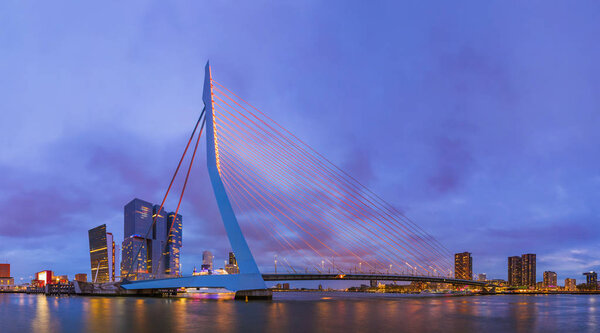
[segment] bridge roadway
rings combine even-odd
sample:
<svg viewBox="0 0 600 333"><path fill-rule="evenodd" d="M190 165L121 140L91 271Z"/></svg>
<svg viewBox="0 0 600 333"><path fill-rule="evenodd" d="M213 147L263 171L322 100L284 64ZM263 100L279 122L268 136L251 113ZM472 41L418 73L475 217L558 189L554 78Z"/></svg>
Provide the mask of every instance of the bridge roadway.
<svg viewBox="0 0 600 333"><path fill-rule="evenodd" d="M366 281L370 280L387 281L408 281L442 283L458 285L485 286L491 286L491 284L486 282L449 278L444 277L403 275L389 274L355 273L345 274L297 273L292 274L262 274L264 281L287 281L310 280L362 280Z"/></svg>

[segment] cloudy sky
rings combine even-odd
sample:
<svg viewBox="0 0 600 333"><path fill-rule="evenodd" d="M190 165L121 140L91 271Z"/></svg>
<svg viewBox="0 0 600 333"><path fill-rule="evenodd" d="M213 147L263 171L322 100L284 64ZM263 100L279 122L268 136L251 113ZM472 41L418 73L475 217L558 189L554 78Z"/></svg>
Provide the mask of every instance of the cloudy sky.
<svg viewBox="0 0 600 333"><path fill-rule="evenodd" d="M77 1L34 2L10 0L0 3L0 238L0 262L9 261L17 281L45 268L69 275L89 271L87 230L105 222L120 242L123 234L123 206L134 197L157 203L161 198L202 105L201 96L205 61L212 60L214 78L248 100L397 207L454 252L472 251L475 273L486 272L491 278L506 278L506 256L537 252L539 280L544 270L557 270L561 282L566 277L583 278L581 271L600 270L600 25L600 4L590 1L456 2L298 1L211 2L105 1L87 5ZM202 249L211 249L222 262L229 248L207 177L203 148L181 211L184 218L183 270L188 274L200 261ZM174 209L175 199L167 201L167 209Z"/></svg>

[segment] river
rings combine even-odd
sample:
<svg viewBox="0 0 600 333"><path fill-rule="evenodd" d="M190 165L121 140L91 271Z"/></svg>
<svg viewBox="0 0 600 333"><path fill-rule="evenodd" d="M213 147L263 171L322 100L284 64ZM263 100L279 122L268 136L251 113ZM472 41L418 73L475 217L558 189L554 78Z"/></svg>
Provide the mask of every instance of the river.
<svg viewBox="0 0 600 333"><path fill-rule="evenodd" d="M510 295L437 297L396 296L389 294L374 294L327 292L288 292L275 294L273 301L237 301L219 298L197 299L135 297L85 297L75 296L49 297L41 295L13 294L0 294L0 332L243 332L488 332L600 332L600 295Z"/></svg>

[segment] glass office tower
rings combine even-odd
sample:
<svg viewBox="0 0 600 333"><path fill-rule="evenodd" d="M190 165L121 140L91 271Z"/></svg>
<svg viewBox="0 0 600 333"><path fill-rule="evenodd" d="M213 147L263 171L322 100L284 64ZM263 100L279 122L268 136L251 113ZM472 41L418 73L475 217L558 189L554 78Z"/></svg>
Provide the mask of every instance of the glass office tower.
<svg viewBox="0 0 600 333"><path fill-rule="evenodd" d="M109 256L107 242L107 238L106 225L104 224L88 231L89 241L91 272L91 276L92 282L102 283L109 282L110 277L109 272Z"/></svg>

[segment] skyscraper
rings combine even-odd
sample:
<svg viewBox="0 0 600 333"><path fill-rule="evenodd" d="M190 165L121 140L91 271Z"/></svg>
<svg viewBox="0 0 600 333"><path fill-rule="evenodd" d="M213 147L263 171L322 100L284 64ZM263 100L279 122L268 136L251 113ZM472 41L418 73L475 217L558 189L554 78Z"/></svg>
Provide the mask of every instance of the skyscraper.
<svg viewBox="0 0 600 333"><path fill-rule="evenodd" d="M122 246L121 273L121 279L127 279L134 280L140 278L144 278L148 277L151 267L148 259L149 253L146 239L140 236L133 235L128 237L123 241Z"/></svg>
<svg viewBox="0 0 600 333"><path fill-rule="evenodd" d="M508 284L511 286L520 286L522 283L522 266L521 257L517 256L508 257Z"/></svg>
<svg viewBox="0 0 600 333"><path fill-rule="evenodd" d="M586 272L582 274L586 276L586 284L587 284L589 289L595 290L598 289L597 273L593 271L589 271L591 272Z"/></svg>
<svg viewBox="0 0 600 333"><path fill-rule="evenodd" d="M557 273L555 272L549 271L545 271L543 274L543 286L546 287L556 287L557 285Z"/></svg>
<svg viewBox="0 0 600 333"><path fill-rule="evenodd" d="M207 250L203 252L202 257L202 264L201 269L204 270L212 271L213 269L213 261L214 257L210 251Z"/></svg>
<svg viewBox="0 0 600 333"><path fill-rule="evenodd" d="M167 276L180 276L180 249L182 245L182 216L178 214L176 218L174 213L168 213L158 205L153 205L149 202L135 198L124 206L124 236L121 272L122 276L126 278L130 265L136 266L131 270L136 276L129 276L129 279L137 279L141 275L159 278ZM137 258L133 258L139 250L140 253ZM169 229L172 222L173 228Z"/></svg>
<svg viewBox="0 0 600 333"><path fill-rule="evenodd" d="M105 283L110 281L109 264L109 256L108 247L109 237L107 237L106 227L105 223L88 231L89 243L91 274L92 282ZM111 242L110 246L112 249L112 234L110 238Z"/></svg>
<svg viewBox="0 0 600 333"><path fill-rule="evenodd" d="M228 262L225 267L225 271L226 270L228 274L239 274L239 268L237 264L237 261L233 252L229 252L229 257Z"/></svg>
<svg viewBox="0 0 600 333"><path fill-rule="evenodd" d="M462 252L464 253L459 253L455 254L455 278L460 279L468 280L472 280L473 275L472 270L472 260L471 253L467 252Z"/></svg>
<svg viewBox="0 0 600 333"><path fill-rule="evenodd" d="M165 272L167 275L178 276L180 275L180 249L182 246L182 216L178 213L176 217L174 212L168 213L167 224L167 235L168 233L167 245L165 253L165 264L166 262Z"/></svg>
<svg viewBox="0 0 600 333"><path fill-rule="evenodd" d="M527 286L536 286L536 254L524 254L521 256L522 274L522 285Z"/></svg>

